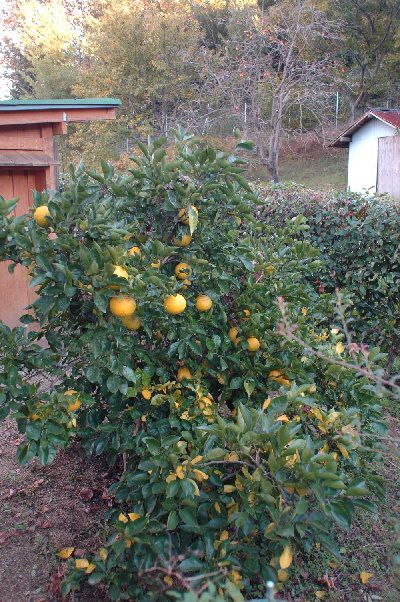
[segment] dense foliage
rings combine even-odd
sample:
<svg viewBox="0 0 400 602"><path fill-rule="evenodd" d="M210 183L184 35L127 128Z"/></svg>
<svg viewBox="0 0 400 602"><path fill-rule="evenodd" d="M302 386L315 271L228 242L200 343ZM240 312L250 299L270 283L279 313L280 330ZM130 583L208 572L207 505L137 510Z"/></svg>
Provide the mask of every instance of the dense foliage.
<svg viewBox="0 0 400 602"><path fill-rule="evenodd" d="M265 205L260 214L260 219L281 228L289 220L301 214L306 217L309 228L303 231L306 239L319 249L323 260L323 268L316 275L315 284L331 292L337 287L345 289L351 293L355 308L351 328L355 330L358 338L361 334L369 341L374 340L390 353L390 362L394 361L400 351L400 237L400 206L397 202L381 196L366 197L355 193L322 194L304 190L300 186L291 185L285 186L262 187L260 191L265 200Z"/></svg>
<svg viewBox="0 0 400 602"><path fill-rule="evenodd" d="M370 383L339 360L357 360L357 352L349 350L339 324L332 322L332 297L318 292L306 279L322 268L317 252L303 236L304 218L299 218L279 229L253 218L261 204L241 175L243 161L202 144L181 131L173 158L167 158L163 139L149 144L127 176L115 176L111 167L103 164L103 174L85 173L82 166L71 172L72 186L53 196L35 193L35 213L16 218L9 215L14 202L0 202L0 257L28 266L39 296L22 322L34 324L35 329L0 327L1 346L0 401L2 419L11 411L24 438L17 455L23 464L36 456L44 463L51 462L59 449L78 437L89 454L103 455L120 475L109 490L114 503L108 517L109 535L102 548L85 558L72 558L73 545L60 553L72 566L64 585L64 593L77 589L82 581L107 584L112 599L164 600L168 590L192 593L210 579L215 583L201 599L241 599L244 592L265 592L265 581L271 579L281 587L297 571L298 552L325 548L329 554L340 556L334 541L333 524L348 528L355 508L374 509L373 499L382 495L382 485L369 461L376 456L372 434L384 431L379 402ZM285 297L287 317L297 324L297 332L332 364L280 336L276 329L281 319L276 297ZM380 358L378 350L370 349L371 366Z"/></svg>

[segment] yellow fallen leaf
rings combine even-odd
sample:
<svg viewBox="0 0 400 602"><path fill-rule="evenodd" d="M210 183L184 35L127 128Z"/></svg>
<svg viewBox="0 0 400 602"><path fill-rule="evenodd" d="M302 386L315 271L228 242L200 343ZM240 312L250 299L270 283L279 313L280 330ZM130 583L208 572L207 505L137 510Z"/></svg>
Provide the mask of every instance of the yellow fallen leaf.
<svg viewBox="0 0 400 602"><path fill-rule="evenodd" d="M315 591L315 597L319 600L323 600L325 598L326 592L322 590L319 590Z"/></svg>
<svg viewBox="0 0 400 602"><path fill-rule="evenodd" d="M89 567L89 561L86 559L76 559L75 564L76 569L81 569L79 570L86 569Z"/></svg>
<svg viewBox="0 0 400 602"><path fill-rule="evenodd" d="M120 513L118 517L118 520L123 523L127 523L128 522L128 518L122 513Z"/></svg>
<svg viewBox="0 0 400 602"><path fill-rule="evenodd" d="M67 547L62 549L58 552L58 556L62 559L67 559L71 556L74 551L75 548L73 547Z"/></svg>
<svg viewBox="0 0 400 602"><path fill-rule="evenodd" d="M279 564L281 569L286 569L291 565L293 558L291 547L287 545L284 549L279 559Z"/></svg>
<svg viewBox="0 0 400 602"><path fill-rule="evenodd" d="M128 513L129 519L132 521L134 521L142 517L141 516L141 515L137 513Z"/></svg>
<svg viewBox="0 0 400 602"><path fill-rule="evenodd" d="M345 348L344 347L343 343L340 341L335 345L334 349L337 354L340 355L343 353Z"/></svg>
<svg viewBox="0 0 400 602"><path fill-rule="evenodd" d="M94 570L96 568L95 564L91 563L90 562L85 572L87 574L91 574Z"/></svg>
<svg viewBox="0 0 400 602"><path fill-rule="evenodd" d="M367 572L365 571L361 571L360 574L360 579L363 584L367 584L374 575L374 573Z"/></svg>

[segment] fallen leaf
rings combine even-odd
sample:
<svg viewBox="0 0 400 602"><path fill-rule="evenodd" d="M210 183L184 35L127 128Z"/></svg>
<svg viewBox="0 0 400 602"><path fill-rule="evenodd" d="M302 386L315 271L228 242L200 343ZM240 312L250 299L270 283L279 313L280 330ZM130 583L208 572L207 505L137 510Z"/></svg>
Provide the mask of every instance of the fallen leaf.
<svg viewBox="0 0 400 602"><path fill-rule="evenodd" d="M323 600L325 598L326 592L322 590L319 590L315 591L315 597L319 600Z"/></svg>
<svg viewBox="0 0 400 602"><path fill-rule="evenodd" d="M293 558L292 550L291 550L290 546L285 546L285 547L279 559L279 564L281 569L286 569L291 565Z"/></svg>
<svg viewBox="0 0 400 602"><path fill-rule="evenodd" d="M87 502L91 500L93 498L94 494L94 493L91 489L87 487L83 487L79 492L79 498L83 501Z"/></svg>
<svg viewBox="0 0 400 602"><path fill-rule="evenodd" d="M58 552L58 556L62 559L67 559L71 556L74 551L75 548L73 547L67 547L62 549Z"/></svg>
<svg viewBox="0 0 400 602"><path fill-rule="evenodd" d="M365 571L361 571L360 574L360 579L363 585L367 584L374 575L374 573L367 572Z"/></svg>

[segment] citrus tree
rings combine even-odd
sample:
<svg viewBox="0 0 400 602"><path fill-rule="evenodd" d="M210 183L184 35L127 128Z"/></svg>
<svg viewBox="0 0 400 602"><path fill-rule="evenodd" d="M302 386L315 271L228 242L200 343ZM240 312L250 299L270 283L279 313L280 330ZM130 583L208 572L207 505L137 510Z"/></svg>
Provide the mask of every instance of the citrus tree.
<svg viewBox="0 0 400 602"><path fill-rule="evenodd" d="M289 318L297 323L298 332L329 356L341 358L348 353L342 333L330 325L331 299L317 293L305 278L320 265L315 249L299 235L306 226L302 217L277 230L253 218L258 202L242 175L242 160L217 151L179 130L174 152L166 154L166 140L149 141L127 176L118 176L105 163L101 174L71 169L72 185L59 195L35 194L35 206L29 216L11 217L13 202L1 201L0 257L27 266L38 295L28 314L20 318L29 328L1 329L0 411L2 419L11 412L25 437L17 452L22 464L37 456L44 464L52 461L59 449L78 437L89 454L103 456L116 467L117 480L109 489L113 500L104 546L86 558L73 557L73 546L59 553L72 566L62 588L65 594L78 588L82 581L106 584L112 599L160 600L170 591L197 592L211 579L221 599L242 599L239 590L254 592L268 579L282 585L296 572L296 557L318 545L337 555L331 524L348 527L355 508L373 509L372 497L382 494L382 487L369 462L374 453L371 436L384 428L376 395L367 380L346 367L327 363L277 334L280 313L275 299L284 297ZM249 143L239 142L238 149L246 149Z"/></svg>

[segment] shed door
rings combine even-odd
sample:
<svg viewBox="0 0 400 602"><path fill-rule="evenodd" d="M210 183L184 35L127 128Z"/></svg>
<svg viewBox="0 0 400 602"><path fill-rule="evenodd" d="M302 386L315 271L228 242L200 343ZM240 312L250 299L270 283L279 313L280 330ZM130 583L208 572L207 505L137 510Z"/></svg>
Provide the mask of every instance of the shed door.
<svg viewBox="0 0 400 602"><path fill-rule="evenodd" d="M378 139L378 163L377 186L377 192L382 193L387 193L395 198L400 200L400 136L389 136Z"/></svg>
<svg viewBox="0 0 400 602"><path fill-rule="evenodd" d="M20 325L19 318L24 312L25 308L35 299L35 294L33 289L29 287L29 276L26 268L20 265L16 266L13 274L8 273L8 266L9 262L0 262L0 320L9 326L14 327ZM20 199L15 210L16 215L27 213L29 208L32 204L32 189L41 189L38 185L44 178L44 170L33 170L23 169L13 170L4 168L0 170L0 194L7 200L17 196Z"/></svg>

